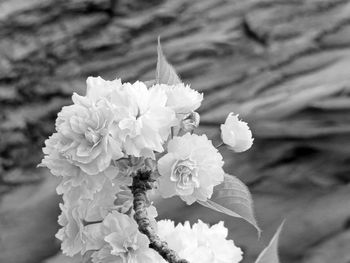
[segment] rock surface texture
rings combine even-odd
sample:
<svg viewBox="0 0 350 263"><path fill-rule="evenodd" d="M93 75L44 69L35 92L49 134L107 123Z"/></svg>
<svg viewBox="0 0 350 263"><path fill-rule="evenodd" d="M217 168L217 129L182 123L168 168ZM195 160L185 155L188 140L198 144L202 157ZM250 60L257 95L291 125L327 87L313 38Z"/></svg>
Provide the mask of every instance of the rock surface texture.
<svg viewBox="0 0 350 263"><path fill-rule="evenodd" d="M59 245L54 237L59 200L54 191L56 180L44 169L35 168L42 158L41 148L45 139L53 132L55 116L63 105L70 104L71 92L84 93L86 76L100 76L111 79L119 76L125 81L153 79L156 60L156 38L160 35L165 53L184 81L205 94L204 103L200 109L202 130L217 141L219 136L219 124L223 122L228 112L238 113L252 128L256 143L250 151L239 155L223 150L226 162L226 171L233 173L249 185L256 203L257 216L263 231L263 239L257 242L254 229L239 220L227 218L226 224L231 230L230 236L245 250L247 263L253 260L283 219L287 219L281 239L281 263L349 263L350 245L350 66L350 2L346 0L190 0L155 0L149 1L131 0L0 0L0 262L15 263L68 262L63 257L47 260L57 253ZM206 222L214 222L226 218L198 206L189 208L175 200L171 204L179 209L175 216L164 208L168 205L159 206L161 215L179 219L187 218L195 221L203 215Z"/></svg>

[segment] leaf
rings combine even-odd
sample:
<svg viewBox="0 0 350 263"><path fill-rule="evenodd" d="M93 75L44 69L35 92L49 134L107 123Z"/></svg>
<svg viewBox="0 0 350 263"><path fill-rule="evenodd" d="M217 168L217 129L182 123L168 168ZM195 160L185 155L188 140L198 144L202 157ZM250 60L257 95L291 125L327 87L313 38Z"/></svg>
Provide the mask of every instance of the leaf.
<svg viewBox="0 0 350 263"><path fill-rule="evenodd" d="M156 83L160 84L164 84L173 85L182 83L181 79L178 76L175 70L172 65L170 65L163 53L160 42L160 37L158 37L158 42L157 51L158 55L156 73Z"/></svg>
<svg viewBox="0 0 350 263"><path fill-rule="evenodd" d="M207 201L199 201L197 202L206 207L210 208L214 210L228 215L234 217L241 218L252 224L256 229L260 238L261 231L258 225L254 215L253 206L253 201L251 195L247 186L236 177L231 175L225 174L224 181L223 183L215 187L213 194L211 199Z"/></svg>
<svg viewBox="0 0 350 263"><path fill-rule="evenodd" d="M256 263L279 263L278 249L279 237L283 227L284 223L284 220L279 227L271 240L269 244L260 254L255 262Z"/></svg>

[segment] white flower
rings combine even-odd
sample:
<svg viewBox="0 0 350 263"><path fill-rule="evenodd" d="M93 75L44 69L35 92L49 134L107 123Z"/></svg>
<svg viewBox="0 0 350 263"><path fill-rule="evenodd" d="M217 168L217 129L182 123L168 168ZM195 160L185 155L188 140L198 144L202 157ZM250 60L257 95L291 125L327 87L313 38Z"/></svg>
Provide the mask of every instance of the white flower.
<svg viewBox="0 0 350 263"><path fill-rule="evenodd" d="M115 209L119 212L125 214L130 214L131 210L132 212L133 204L133 195L129 187L123 187L116 195L115 205Z"/></svg>
<svg viewBox="0 0 350 263"><path fill-rule="evenodd" d="M188 133L181 137L174 137L168 144L168 153L158 160L158 170L160 175L159 180L159 190L162 197L167 198L178 194L187 204L191 204L197 200L205 201L212 196L213 187L221 183L224 178L224 172L222 168L223 164L222 157L205 135L200 136Z"/></svg>
<svg viewBox="0 0 350 263"><path fill-rule="evenodd" d="M116 160L124 156L122 152L120 143L113 135L114 115L107 101L101 100L97 103L93 103L87 98L74 94L72 98L75 104L64 107L58 115L56 122L56 129L60 136L53 146L66 158L73 164L79 167L88 174L93 175L103 171L110 166L111 160Z"/></svg>
<svg viewBox="0 0 350 263"><path fill-rule="evenodd" d="M252 146L253 142L252 134L246 122L244 122L238 119L238 115L233 115L233 113L230 113L227 118L224 124L221 125L221 135L223 142L229 146L233 151L238 152L242 152L248 150Z"/></svg>
<svg viewBox="0 0 350 263"><path fill-rule="evenodd" d="M197 224L196 222L191 229L190 223L186 221L184 225L179 224L175 227L173 222L169 220L163 220L158 222L158 234L160 238L168 243L169 247L175 250L181 258L185 259L192 263L239 263L242 259L242 252L240 248L235 246L234 241L225 239L227 238L228 230L224 227L223 222L221 222L211 227L199 220Z"/></svg>
<svg viewBox="0 0 350 263"><path fill-rule="evenodd" d="M163 144L169 137L171 130L170 128L176 124L175 112L166 105L167 98L164 90L152 89L148 90L144 83L138 81L133 84L128 83L124 83L122 89L114 91L111 95L111 102L114 107L114 115L117 119L119 129L116 135L123 143L123 148L126 154L138 157L146 157L155 158L154 151L159 152L163 152Z"/></svg>
<svg viewBox="0 0 350 263"><path fill-rule="evenodd" d="M96 175L89 175L81 171L77 176L63 177L60 183L57 187L56 190L59 195L68 193L74 189L79 193L79 197L82 198L92 199L94 194L102 189L103 185L107 179L103 173L100 173ZM80 170L79 168L75 167L76 168Z"/></svg>
<svg viewBox="0 0 350 263"><path fill-rule="evenodd" d="M82 216L82 218L86 223L100 221L106 217L108 213L115 209L115 205L114 203L116 198L116 194L119 189L119 186L107 180L104 184L101 190L97 192L93 195L91 199L80 198L79 193L80 188L78 187L65 194L63 197L64 201L69 204L74 202L79 208L80 213ZM76 200L76 202L73 201Z"/></svg>
<svg viewBox="0 0 350 263"><path fill-rule="evenodd" d="M60 134L56 133L49 137L50 138L45 141L46 147L42 149L45 155L40 166L44 166L48 167L53 175L58 176L63 176L62 180L56 189L58 194L63 194L69 191L74 187L80 187L80 194L82 197L91 198L93 194L101 189L103 184L105 180L105 172L111 170L107 168L104 172L93 175L89 175L83 171L77 166L74 165L58 151L57 147L55 147L59 142L61 138L62 138ZM117 171L115 171L115 175L117 175Z"/></svg>
<svg viewBox="0 0 350 263"><path fill-rule="evenodd" d="M86 97L93 101L97 101L100 99L104 98L108 98L112 91L121 88L122 84L121 80L120 79L116 79L112 81L106 80L100 77L88 77L86 82L87 84L87 88Z"/></svg>
<svg viewBox="0 0 350 263"><path fill-rule="evenodd" d="M75 191L79 192L80 198L93 199L93 195L101 190L107 183L114 185L115 191L119 190L122 185L130 185L132 180L131 177L124 177L119 171L116 167L112 166L108 167L105 171L95 175L91 175L87 174L78 168L73 166L74 170L78 170L75 176L69 176L63 177L61 182L56 189L58 194L65 194L75 189Z"/></svg>
<svg viewBox="0 0 350 263"><path fill-rule="evenodd" d="M66 205L60 204L60 209L61 207L62 212L58 219L58 223L63 227L57 232L56 237L62 241L61 246L62 251L65 255L72 256L82 251L84 247L84 227L78 207L71 207Z"/></svg>
<svg viewBox="0 0 350 263"><path fill-rule="evenodd" d="M124 177L119 175L112 179L105 176L91 176L85 175L91 177L95 177L98 179L96 181L89 181L88 179L89 185L84 184L72 186L64 190L63 200L66 205L71 206L78 206L81 217L86 223L91 222L103 220L104 217L110 212L118 208L115 202L120 202L124 200L119 200L118 192L119 193L130 186L132 181L131 177ZM98 185L98 188L92 188L97 190L93 192L86 186L89 186L94 187L94 182ZM62 184L58 186L57 190L61 190L59 189ZM102 181L98 181L99 178Z"/></svg>
<svg viewBox="0 0 350 263"><path fill-rule="evenodd" d="M174 109L177 114L181 114L186 115L194 111L199 108L203 99L203 94L198 92L193 89L191 89L189 85L184 85L182 82L181 84L173 85L157 84L150 88L153 89L160 89L165 90L167 97L167 101L166 105Z"/></svg>
<svg viewBox="0 0 350 263"><path fill-rule="evenodd" d="M138 227L135 221L127 215L115 211L107 215L107 216L101 224L88 225L87 228L90 235L89 242L91 242L90 250L98 250L92 254L92 262L97 263L137 263L141 262L148 263L158 262L160 256L153 250L149 248L149 239L138 231Z"/></svg>
<svg viewBox="0 0 350 263"><path fill-rule="evenodd" d="M56 133L49 137L45 142L46 146L43 150L45 155L40 166L45 166L49 168L52 174L56 176L62 176L62 180L56 189L58 194L64 194L68 192L73 188L78 189L79 194L79 198L86 198L90 199L93 198L93 194L101 190L106 180L115 182L113 184L126 185L131 185L131 178L123 175L119 168L111 165L102 172L92 175L87 174L79 167L74 165L69 159L65 158L63 154L59 152L57 147L55 147L62 139L62 135Z"/></svg>
<svg viewBox="0 0 350 263"><path fill-rule="evenodd" d="M43 149L44 157L41 164L38 166L43 166L49 168L51 173L56 176L61 176L65 177L74 176L78 176L81 170L77 167L71 164L65 156L59 152L57 147L56 147L63 138L61 134L55 133L45 140L45 146Z"/></svg>
<svg viewBox="0 0 350 263"><path fill-rule="evenodd" d="M192 132L197 126L198 128L200 118L199 114L194 111L199 108L203 99L203 94L196 91L190 88L189 85L184 85L182 82L181 84L171 85L161 84L157 84L151 87L151 89L160 90L165 91L167 96L167 101L166 106L172 108L176 113L177 122L175 126L172 130L173 136L181 135L187 132Z"/></svg>

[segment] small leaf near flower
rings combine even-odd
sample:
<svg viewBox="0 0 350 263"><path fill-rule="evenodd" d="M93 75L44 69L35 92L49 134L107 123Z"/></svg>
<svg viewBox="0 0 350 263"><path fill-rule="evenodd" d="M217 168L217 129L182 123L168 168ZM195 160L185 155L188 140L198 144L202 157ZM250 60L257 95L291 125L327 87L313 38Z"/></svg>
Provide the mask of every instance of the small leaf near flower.
<svg viewBox="0 0 350 263"><path fill-rule="evenodd" d="M254 215L253 206L253 201L249 190L244 183L240 181L237 177L225 173L224 181L223 183L214 187L214 191L212 196L210 200L204 202L202 201L196 201L204 206L233 217L236 217L244 219L255 227L258 233L259 238L260 237L261 231L258 225Z"/></svg>
<svg viewBox="0 0 350 263"><path fill-rule="evenodd" d="M166 84L170 85L181 84L182 82L172 65L170 64L169 63L163 53L160 42L160 38L158 36L158 43L157 52L158 54L156 72L156 83L159 84Z"/></svg>
<svg viewBox="0 0 350 263"><path fill-rule="evenodd" d="M283 221L281 224L274 235L269 244L260 254L255 262L256 263L279 263L278 249L278 245L279 237L283 227L284 223Z"/></svg>

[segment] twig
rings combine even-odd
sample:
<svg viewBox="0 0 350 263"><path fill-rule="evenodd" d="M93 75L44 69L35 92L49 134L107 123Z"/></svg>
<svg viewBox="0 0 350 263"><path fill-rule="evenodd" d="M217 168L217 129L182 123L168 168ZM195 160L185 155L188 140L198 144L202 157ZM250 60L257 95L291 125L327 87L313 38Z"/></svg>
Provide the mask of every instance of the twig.
<svg viewBox="0 0 350 263"><path fill-rule="evenodd" d="M158 252L167 262L172 263L189 263L187 260L179 258L179 257L175 251L170 249L165 241L162 241L151 226L150 221L147 214L146 209L147 200L146 191L152 189L152 183L155 181L152 177L150 171L138 171L136 175L133 177L133 181L131 189L134 199L133 204L135 213L134 218L137 223L139 227L140 232L144 234L149 238L150 242L150 247Z"/></svg>

